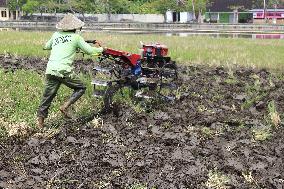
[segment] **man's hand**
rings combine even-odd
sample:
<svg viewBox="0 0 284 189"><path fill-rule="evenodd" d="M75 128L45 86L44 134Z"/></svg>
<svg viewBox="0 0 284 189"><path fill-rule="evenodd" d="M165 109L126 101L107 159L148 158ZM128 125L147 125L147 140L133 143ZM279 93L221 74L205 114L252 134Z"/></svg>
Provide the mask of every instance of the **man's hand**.
<svg viewBox="0 0 284 189"><path fill-rule="evenodd" d="M98 48L98 47L102 47L101 42L97 40L86 40L85 42L93 44L94 46Z"/></svg>
<svg viewBox="0 0 284 189"><path fill-rule="evenodd" d="M102 46L100 41L96 41L96 43L94 43L94 46L97 47L101 47Z"/></svg>

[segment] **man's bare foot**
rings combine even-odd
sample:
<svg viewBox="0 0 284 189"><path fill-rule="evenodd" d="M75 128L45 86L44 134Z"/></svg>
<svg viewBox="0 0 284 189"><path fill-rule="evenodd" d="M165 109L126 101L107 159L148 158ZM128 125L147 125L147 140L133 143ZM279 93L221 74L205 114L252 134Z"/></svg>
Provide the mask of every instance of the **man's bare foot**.
<svg viewBox="0 0 284 189"><path fill-rule="evenodd" d="M72 116L68 114L70 113L67 112L67 108L66 108L63 106L62 105L59 109L64 116L64 117L68 119L72 119Z"/></svg>
<svg viewBox="0 0 284 189"><path fill-rule="evenodd" d="M42 117L38 117L37 121L37 125L38 129L43 129L44 127L44 118Z"/></svg>

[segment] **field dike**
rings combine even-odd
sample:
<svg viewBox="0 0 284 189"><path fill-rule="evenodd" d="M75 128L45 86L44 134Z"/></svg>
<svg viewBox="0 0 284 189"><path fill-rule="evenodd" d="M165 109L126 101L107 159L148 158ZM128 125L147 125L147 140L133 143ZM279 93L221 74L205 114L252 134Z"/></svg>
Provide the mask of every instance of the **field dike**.
<svg viewBox="0 0 284 189"><path fill-rule="evenodd" d="M48 130L23 136L14 136L1 141L0 146L0 188L112 188L116 189L125 188L133 189L154 188L162 189L209 188L237 188L241 189L262 188L269 188L284 189L284 183L284 133L281 119L284 106L284 88L282 76L272 74L265 70L257 70L242 68L226 69L221 67L189 66L180 68L180 77L183 84L178 93L178 99L173 103L158 103L146 111L138 110L125 104L118 104L114 109L113 113L102 115L86 123L71 121L63 123L58 129ZM47 61L39 58L15 57L2 55L0 59L0 66L9 72L18 69L31 69L43 74ZM88 61L77 61L77 70L88 72L92 68Z"/></svg>

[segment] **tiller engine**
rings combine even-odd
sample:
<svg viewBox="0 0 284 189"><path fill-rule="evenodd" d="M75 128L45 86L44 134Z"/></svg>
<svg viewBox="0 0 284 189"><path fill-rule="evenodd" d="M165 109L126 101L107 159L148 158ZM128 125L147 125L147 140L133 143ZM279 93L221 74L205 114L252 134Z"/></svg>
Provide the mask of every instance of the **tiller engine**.
<svg viewBox="0 0 284 189"><path fill-rule="evenodd" d="M111 105L113 95L120 89L124 87L128 87L135 90L135 97L140 98L152 99L175 100L175 91L177 88L177 70L176 63L167 56L168 52L168 48L165 45L155 44L146 45L142 44L141 50L141 54L133 54L128 52L106 48L99 58L98 64L94 68L94 77L92 83L94 87L94 96L103 98L105 108L109 109Z"/></svg>

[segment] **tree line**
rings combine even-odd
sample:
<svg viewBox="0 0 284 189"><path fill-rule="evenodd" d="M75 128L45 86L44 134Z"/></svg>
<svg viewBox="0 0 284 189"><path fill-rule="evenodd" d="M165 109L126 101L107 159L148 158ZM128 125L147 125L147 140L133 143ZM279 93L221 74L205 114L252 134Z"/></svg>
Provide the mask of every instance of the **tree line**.
<svg viewBox="0 0 284 189"><path fill-rule="evenodd" d="M210 7L215 0L9 0L8 5L11 10L23 10L26 14L39 13L46 13L71 12L84 14L85 13L90 13L97 14L95 13L122 14L164 14L167 10L182 11L192 11L197 14L205 11L206 7ZM266 0L267 7L272 7L275 5L279 6L284 4L284 0ZM262 8L263 6L264 0L252 0L252 8Z"/></svg>
<svg viewBox="0 0 284 189"><path fill-rule="evenodd" d="M66 12L87 13L100 14L98 13L129 14L164 14L167 10L182 11L205 11L208 0L9 0L8 5L11 10L23 10L26 14L39 13L51 13Z"/></svg>

